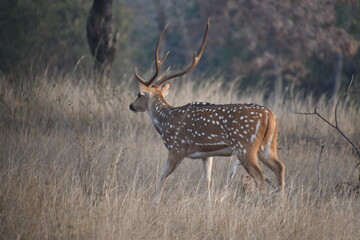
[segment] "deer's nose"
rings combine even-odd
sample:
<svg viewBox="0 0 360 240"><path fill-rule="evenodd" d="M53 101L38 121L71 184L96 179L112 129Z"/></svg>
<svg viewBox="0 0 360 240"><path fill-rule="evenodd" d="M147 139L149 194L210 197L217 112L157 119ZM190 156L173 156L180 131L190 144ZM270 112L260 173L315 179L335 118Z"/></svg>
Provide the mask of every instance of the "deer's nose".
<svg viewBox="0 0 360 240"><path fill-rule="evenodd" d="M134 112L136 112L136 111L132 104L130 104L129 107L130 110Z"/></svg>

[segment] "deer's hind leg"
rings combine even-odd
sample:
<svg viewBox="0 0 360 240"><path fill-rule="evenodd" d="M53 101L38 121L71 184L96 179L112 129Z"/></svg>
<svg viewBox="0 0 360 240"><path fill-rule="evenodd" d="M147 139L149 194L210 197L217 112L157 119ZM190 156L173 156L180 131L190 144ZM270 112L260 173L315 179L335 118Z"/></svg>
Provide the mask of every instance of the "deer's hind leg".
<svg viewBox="0 0 360 240"><path fill-rule="evenodd" d="M282 193L284 190L284 180L285 170L285 166L279 159L277 155L277 154L272 153L268 154L266 151L263 151L259 152L259 158L264 164L265 165L274 172L276 176L278 181L278 185Z"/></svg>
<svg viewBox="0 0 360 240"><path fill-rule="evenodd" d="M241 163L249 174L255 181L256 184L260 191L260 192L264 192L265 188L265 176L260 167L259 167L257 155L255 151L250 151L238 150L240 151L235 151L236 154Z"/></svg>
<svg viewBox="0 0 360 240"><path fill-rule="evenodd" d="M259 158L264 164L265 165L274 172L276 176L278 181L278 185L282 194L283 194L284 190L285 165L279 160L277 152L276 135L274 132L274 136L267 141L262 149L259 150L258 154Z"/></svg>
<svg viewBox="0 0 360 240"><path fill-rule="evenodd" d="M227 179L227 183L228 185L232 183L234 179L238 169L238 166L242 164L241 163L239 159L236 159L232 164L231 169L228 175Z"/></svg>

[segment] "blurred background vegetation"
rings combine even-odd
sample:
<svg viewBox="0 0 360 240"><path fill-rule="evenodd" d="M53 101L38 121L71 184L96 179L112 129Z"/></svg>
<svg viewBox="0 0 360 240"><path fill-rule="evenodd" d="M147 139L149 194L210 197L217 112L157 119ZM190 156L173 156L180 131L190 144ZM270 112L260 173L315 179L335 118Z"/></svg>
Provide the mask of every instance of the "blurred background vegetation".
<svg viewBox="0 0 360 240"><path fill-rule="evenodd" d="M270 93L282 95L286 89L298 89L315 95L325 93L330 99L335 97L341 87L345 88L352 75L358 75L360 71L360 0L354 0L168 0L114 0L113 5L114 28L120 35L115 64L112 75L113 81L121 81L122 76L131 76L135 66L145 75L152 71L154 48L159 34L165 24L169 23L170 27L162 45L162 51L171 50L166 63L176 69L190 62L193 51L198 49L208 16L212 18L207 48L203 57L196 71L204 76L218 74L229 80L239 81L239 87L265 85ZM54 72L81 71L88 74L92 69L92 59L86 40L86 21L92 4L91 0L68 0L58 1L36 0L0 0L0 70L2 74L8 74L31 71L36 72L50 71Z"/></svg>

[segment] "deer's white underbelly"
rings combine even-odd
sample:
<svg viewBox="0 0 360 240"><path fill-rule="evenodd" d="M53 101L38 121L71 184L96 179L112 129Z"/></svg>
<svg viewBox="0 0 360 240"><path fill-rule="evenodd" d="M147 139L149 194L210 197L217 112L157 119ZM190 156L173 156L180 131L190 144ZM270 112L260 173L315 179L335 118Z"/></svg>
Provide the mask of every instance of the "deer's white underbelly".
<svg viewBox="0 0 360 240"><path fill-rule="evenodd" d="M231 147L227 147L222 149L213 151L199 152L195 152L186 156L189 158L196 159L202 158L205 158L213 156L231 156L233 152L233 149Z"/></svg>

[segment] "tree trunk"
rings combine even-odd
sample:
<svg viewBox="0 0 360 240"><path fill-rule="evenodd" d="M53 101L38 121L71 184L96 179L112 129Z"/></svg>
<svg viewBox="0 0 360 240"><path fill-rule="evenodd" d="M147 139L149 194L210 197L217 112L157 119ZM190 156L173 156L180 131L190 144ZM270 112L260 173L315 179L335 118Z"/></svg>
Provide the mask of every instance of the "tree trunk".
<svg viewBox="0 0 360 240"><path fill-rule="evenodd" d="M164 6L164 2L163 4L162 0L154 0L156 15L156 22L160 31L161 32L165 26L166 22L166 16Z"/></svg>
<svg viewBox="0 0 360 240"><path fill-rule="evenodd" d="M156 16L155 18L159 32L163 32L162 31L167 23L167 18L165 8L165 4L163 0L154 0L155 8L155 12ZM167 49L167 44L166 39L163 39L161 45L163 46L160 48L164 49Z"/></svg>
<svg viewBox="0 0 360 240"><path fill-rule="evenodd" d="M336 53L334 71L334 75L333 84L331 92L331 96L330 97L331 101L335 106L338 91L340 86L341 80L342 71L343 67L343 54L341 53Z"/></svg>
<svg viewBox="0 0 360 240"><path fill-rule="evenodd" d="M194 45L191 40L190 37L188 29L185 21L184 14L182 11L183 9L181 5L179 7L179 2L175 0L173 2L176 16L179 20L179 32L181 33L182 39L183 51L182 53L186 60L187 57L192 55L194 50L193 49Z"/></svg>
<svg viewBox="0 0 360 240"><path fill-rule="evenodd" d="M282 63L280 63L275 57L274 62L274 76L275 78L274 82L273 101L274 106L278 106L282 103L283 97L283 86L282 67Z"/></svg>
<svg viewBox="0 0 360 240"><path fill-rule="evenodd" d="M113 0L94 0L93 4L91 8L90 13L87 20L87 24L86 28L87 32L87 38L91 53L94 58L94 70L99 73L108 75L110 73L115 59L115 55L117 48L117 42L119 37L119 33L113 32L112 21L113 23L112 11L111 11Z"/></svg>

